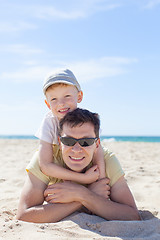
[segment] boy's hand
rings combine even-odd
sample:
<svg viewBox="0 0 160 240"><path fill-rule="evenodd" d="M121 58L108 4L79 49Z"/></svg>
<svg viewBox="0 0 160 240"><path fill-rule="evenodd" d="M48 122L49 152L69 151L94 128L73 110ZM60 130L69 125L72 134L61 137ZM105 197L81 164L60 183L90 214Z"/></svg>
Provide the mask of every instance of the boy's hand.
<svg viewBox="0 0 160 240"><path fill-rule="evenodd" d="M84 181L86 184L90 184L96 181L99 177L99 170L97 165L95 165L93 166L84 173Z"/></svg>
<svg viewBox="0 0 160 240"><path fill-rule="evenodd" d="M88 189L103 197L105 197L107 199L111 198L110 197L110 190L109 181L111 181L107 178L102 178L104 179L98 180L98 181L93 183L89 185Z"/></svg>

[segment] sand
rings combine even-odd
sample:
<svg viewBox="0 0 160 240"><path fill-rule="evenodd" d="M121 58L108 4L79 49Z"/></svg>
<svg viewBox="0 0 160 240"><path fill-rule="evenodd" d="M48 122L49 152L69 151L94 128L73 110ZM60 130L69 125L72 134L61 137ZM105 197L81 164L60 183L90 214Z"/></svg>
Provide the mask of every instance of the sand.
<svg viewBox="0 0 160 240"><path fill-rule="evenodd" d="M129 186L135 198L137 205L142 217L142 221L107 221L104 219L97 216L77 212L57 223L48 223L42 224L28 223L15 220L15 216L17 209L19 198L26 176L25 168L34 152L38 147L38 140L4 140L0 139L0 212L0 239L27 239L40 239L56 239L60 240L65 239L102 239L115 240L124 239L131 240L131 239L138 240L143 239L160 240L160 143L107 142L104 141L103 144L108 146L111 150L115 152L126 174L125 175Z"/></svg>

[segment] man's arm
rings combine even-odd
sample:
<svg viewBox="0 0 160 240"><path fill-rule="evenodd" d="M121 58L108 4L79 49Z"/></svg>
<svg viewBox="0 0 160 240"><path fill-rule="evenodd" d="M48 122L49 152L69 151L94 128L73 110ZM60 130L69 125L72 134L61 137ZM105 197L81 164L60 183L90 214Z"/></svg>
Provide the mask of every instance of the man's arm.
<svg viewBox="0 0 160 240"><path fill-rule="evenodd" d="M59 203L53 204L47 204L43 205L44 199L44 190L46 189L47 185L45 184L36 177L31 173L29 173L25 182L20 199L18 210L16 218L19 220L30 222L40 223L49 222L56 222L60 220L69 215L77 210L82 206L79 202L72 202L63 204Z"/></svg>
<svg viewBox="0 0 160 240"><path fill-rule="evenodd" d="M113 186L111 190L110 200L105 197L104 198L104 194L100 195L98 193L94 188L91 190L83 186L68 182L56 184L45 190L45 195L50 194L54 194L47 197L47 201L54 203L68 203L72 201L78 201L89 210L93 213L104 218L108 220L139 220L139 215L132 195L124 178L125 177L121 177ZM97 183L95 189L99 184L105 183L101 180Z"/></svg>
<svg viewBox="0 0 160 240"><path fill-rule="evenodd" d="M95 202L91 200L94 196L90 192L87 197L83 200L81 202L84 206L94 213L108 220L140 220L139 214L132 194L126 182L124 177L123 176L111 187L110 200L106 199L102 196L100 196L100 195L95 198ZM96 185L92 190L93 194L97 192L98 194L98 185Z"/></svg>

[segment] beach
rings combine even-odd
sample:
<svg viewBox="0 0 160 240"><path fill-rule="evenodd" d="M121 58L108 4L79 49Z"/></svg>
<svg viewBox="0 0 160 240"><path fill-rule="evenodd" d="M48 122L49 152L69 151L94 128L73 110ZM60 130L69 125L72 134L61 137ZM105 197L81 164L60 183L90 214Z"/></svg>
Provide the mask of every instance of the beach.
<svg viewBox="0 0 160 240"><path fill-rule="evenodd" d="M115 153L120 162L125 173L125 177L132 192L134 197L142 219L141 221L107 221L104 219L94 215L89 215L85 213L80 213L76 212L70 216L57 223L46 223L42 224L28 223L16 220L15 217L22 188L25 180L26 174L25 168L34 153L38 148L38 140L24 139L0 139L0 213L0 239L21 239L25 240L32 239L56 239L60 240L65 239L112 239L117 240L122 239L133 240L147 239L156 240L160 239L160 143L126 142L112 142L102 141L103 145Z"/></svg>

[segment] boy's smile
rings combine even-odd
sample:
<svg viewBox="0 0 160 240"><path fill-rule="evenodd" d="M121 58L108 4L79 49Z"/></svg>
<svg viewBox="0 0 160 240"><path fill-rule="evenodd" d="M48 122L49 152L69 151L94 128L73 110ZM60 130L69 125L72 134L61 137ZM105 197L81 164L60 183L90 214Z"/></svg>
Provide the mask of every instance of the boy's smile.
<svg viewBox="0 0 160 240"><path fill-rule="evenodd" d="M57 111L60 113L61 114L62 114L66 115L70 110L69 106L68 108L63 108Z"/></svg>

